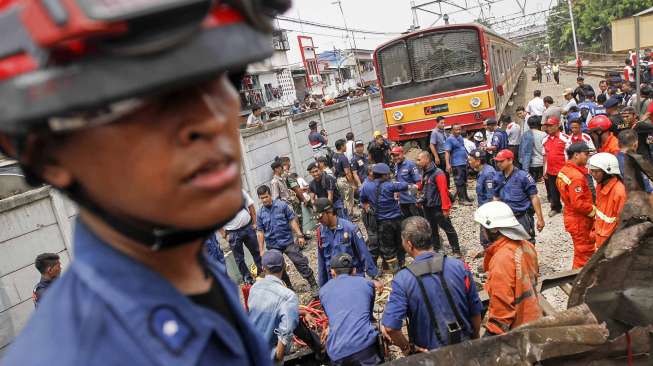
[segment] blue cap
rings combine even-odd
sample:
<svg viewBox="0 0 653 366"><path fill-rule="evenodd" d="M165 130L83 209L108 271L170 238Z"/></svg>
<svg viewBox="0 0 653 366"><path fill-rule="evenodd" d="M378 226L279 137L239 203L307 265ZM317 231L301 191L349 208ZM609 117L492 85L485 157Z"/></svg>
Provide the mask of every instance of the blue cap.
<svg viewBox="0 0 653 366"><path fill-rule="evenodd" d="M375 164L372 171L375 174L390 174L390 169L388 165L384 163L377 163L379 164Z"/></svg>
<svg viewBox="0 0 653 366"><path fill-rule="evenodd" d="M347 268L353 268L353 260L351 256L349 254L345 253L340 253L332 258L330 262L330 268L334 269Z"/></svg>
<svg viewBox="0 0 653 366"><path fill-rule="evenodd" d="M471 156L476 159L485 159L487 155L486 151L481 149L476 149L470 152L470 156Z"/></svg>
<svg viewBox="0 0 653 366"><path fill-rule="evenodd" d="M617 98L613 97L609 98L604 104L604 107L607 108L613 108L619 105L620 103L620 102Z"/></svg>
<svg viewBox="0 0 653 366"><path fill-rule="evenodd" d="M580 112L569 112L568 115L568 121L570 122L575 120L579 120L581 116Z"/></svg>
<svg viewBox="0 0 653 366"><path fill-rule="evenodd" d="M280 251L273 249L265 251L262 257L262 266L271 272L276 273L280 271L283 267L284 262L283 255Z"/></svg>

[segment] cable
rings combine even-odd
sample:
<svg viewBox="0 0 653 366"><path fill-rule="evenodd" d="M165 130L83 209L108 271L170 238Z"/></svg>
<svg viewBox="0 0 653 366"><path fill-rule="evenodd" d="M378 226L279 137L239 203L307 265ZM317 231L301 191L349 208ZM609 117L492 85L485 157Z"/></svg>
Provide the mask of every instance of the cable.
<svg viewBox="0 0 653 366"><path fill-rule="evenodd" d="M277 16L277 19L283 21L322 28L343 31L348 32L346 31L364 34L386 35L389 36L398 36L402 34L401 32L387 32L367 30L358 29L350 28L352 29L347 29L344 27L310 21L283 16Z"/></svg>

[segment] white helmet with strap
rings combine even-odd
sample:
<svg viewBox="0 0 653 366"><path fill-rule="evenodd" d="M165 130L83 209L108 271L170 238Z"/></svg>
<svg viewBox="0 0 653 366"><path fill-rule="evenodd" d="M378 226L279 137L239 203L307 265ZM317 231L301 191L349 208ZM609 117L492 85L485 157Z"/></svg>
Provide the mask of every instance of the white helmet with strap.
<svg viewBox="0 0 653 366"><path fill-rule="evenodd" d="M474 220L485 228L488 229L498 229L500 233L513 240L525 240L530 237L516 218L511 208L506 203L499 201L491 201L479 207L474 214Z"/></svg>
<svg viewBox="0 0 653 366"><path fill-rule="evenodd" d="M604 153L598 153L590 157L588 162L589 168L595 170L599 169L603 171L607 174L616 175L621 175L621 173L618 161L615 155L608 153L602 152Z"/></svg>

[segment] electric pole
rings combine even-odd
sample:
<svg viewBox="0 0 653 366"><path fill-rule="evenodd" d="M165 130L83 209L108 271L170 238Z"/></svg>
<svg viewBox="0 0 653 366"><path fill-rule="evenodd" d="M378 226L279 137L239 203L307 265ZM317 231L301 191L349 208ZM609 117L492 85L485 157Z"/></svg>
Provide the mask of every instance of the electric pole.
<svg viewBox="0 0 653 366"><path fill-rule="evenodd" d="M355 61L361 87L364 87L364 83L362 78L362 74L359 60L356 53L357 49L357 47L355 37L353 32L352 30L351 34L353 45L353 49L352 51L354 54ZM341 0L336 1L331 4L337 4L340 10L342 16L345 29L348 35L350 32L347 25L347 24L344 12L342 7ZM351 42L350 45L351 47Z"/></svg>
<svg viewBox="0 0 653 366"><path fill-rule="evenodd" d="M572 34L574 45L575 54L576 58L576 62L578 62L579 58L579 53L577 43L574 20L572 6L571 0L567 0L569 11L571 23L572 30Z"/></svg>

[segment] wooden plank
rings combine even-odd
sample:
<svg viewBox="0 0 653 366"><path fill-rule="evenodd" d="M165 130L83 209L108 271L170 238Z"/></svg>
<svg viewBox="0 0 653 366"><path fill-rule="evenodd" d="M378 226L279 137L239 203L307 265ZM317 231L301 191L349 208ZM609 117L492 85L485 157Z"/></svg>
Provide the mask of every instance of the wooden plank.
<svg viewBox="0 0 653 366"><path fill-rule="evenodd" d="M566 284L560 285L559 288L568 296L569 296L573 288L571 284L567 283Z"/></svg>
<svg viewBox="0 0 653 366"><path fill-rule="evenodd" d="M558 313L555 309L546 299L540 292L538 296L539 303L543 310L545 316L548 315L552 315Z"/></svg>

